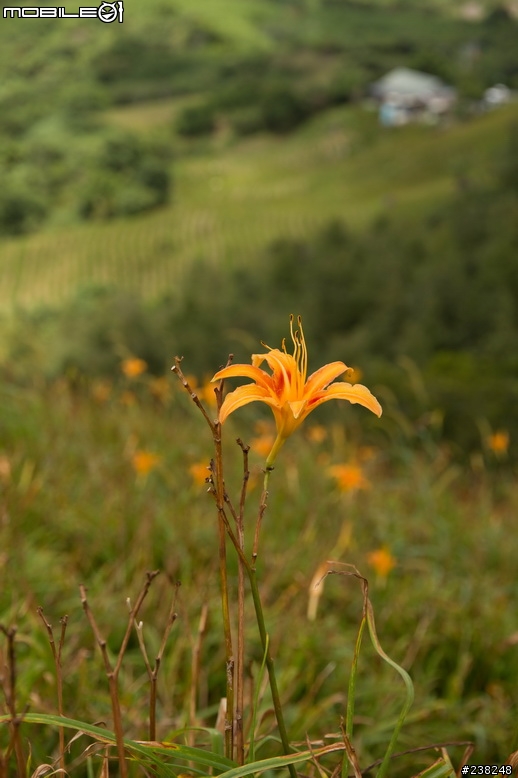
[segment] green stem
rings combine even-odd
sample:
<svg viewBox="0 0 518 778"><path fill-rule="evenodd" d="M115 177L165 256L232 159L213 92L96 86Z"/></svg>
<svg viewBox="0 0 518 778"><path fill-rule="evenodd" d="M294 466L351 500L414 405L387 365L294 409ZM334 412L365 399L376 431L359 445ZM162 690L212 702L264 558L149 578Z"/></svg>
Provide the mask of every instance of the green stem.
<svg viewBox="0 0 518 778"><path fill-rule="evenodd" d="M278 434L266 461L265 489L266 491L267 484L267 478L269 473L273 468L274 463L278 453L285 441L287 439Z"/></svg>
<svg viewBox="0 0 518 778"><path fill-rule="evenodd" d="M406 698L388 747L382 763L376 775L376 778L383 778L387 775L390 763L396 744L401 729L407 714L414 700L414 689L412 681L408 673L388 656L384 651L380 645L376 630L373 610L370 600L367 600L366 607L366 616L371 640L375 649L381 658L396 670L404 681L406 692Z"/></svg>
<svg viewBox="0 0 518 778"><path fill-rule="evenodd" d="M263 651L265 655L273 704L280 736L283 748L284 754L288 756L291 752L289 744L276 678L273 659L270 652L268 638L265 626L264 615L257 583L256 572L255 568L247 566L247 570L250 582L257 622L261 639ZM291 778L297 778L297 772L292 764L288 766Z"/></svg>
<svg viewBox="0 0 518 778"><path fill-rule="evenodd" d="M348 688L347 710L346 723L346 734L349 740L352 741L353 733L353 722L355 702L355 695L359 656L362 639L365 627L367 623L367 616L364 614L361 622L356 641ZM346 778L348 773L349 760L345 754L342 766L342 778Z"/></svg>

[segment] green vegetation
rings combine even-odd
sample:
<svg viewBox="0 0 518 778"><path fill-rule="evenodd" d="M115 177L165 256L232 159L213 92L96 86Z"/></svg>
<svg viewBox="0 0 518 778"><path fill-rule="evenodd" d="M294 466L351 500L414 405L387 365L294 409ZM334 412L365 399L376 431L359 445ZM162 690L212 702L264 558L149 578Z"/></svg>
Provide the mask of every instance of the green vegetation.
<svg viewBox="0 0 518 778"><path fill-rule="evenodd" d="M446 448L431 441L420 454L408 448L409 421L391 407L388 392L373 386L384 405L385 444L372 450L366 411L336 406L326 439L311 442L312 422L287 444L272 476L270 503L264 522L260 576L290 734L296 740L336 732L346 704L345 693L361 606L361 592L355 581L331 576L322 587L315 621L307 619L310 584L320 565L329 559L356 564L369 577L380 639L386 651L411 672L418 696L399 742L398 750L453 740L472 740L476 745L474 763L500 763L517 747L515 717L517 668L514 636L516 484L501 471L494 453L472 462L476 470L464 473L452 462ZM18 696L20 708L29 702L33 711L56 711L51 651L34 606L41 604L54 627L65 612L70 616L63 660L65 715L91 722L109 719L109 698L101 661L79 601L78 584L87 583L89 602L114 654L118 649L127 617L125 597L135 598L147 569L164 570L153 586L142 616L148 651L156 651L174 592L171 581L182 580L175 623L159 679L158 740L189 722L191 652L203 603L209 604L210 628L203 639L196 709L197 722L212 725L225 686L216 577L217 564L215 511L204 484L185 476L191 464L208 462L210 447L205 425L171 375L159 381L146 374L138 378L105 382L75 378L15 390L3 382L0 424L2 428L2 507L7 520L2 524L1 622L18 624ZM402 701L401 680L366 647L360 658L355 745L363 767L381 756ZM132 638L121 678L124 730L129 738L146 739L144 662ZM231 444L237 434L255 445L251 426L260 409L252 409L229 421L225 433L229 488L234 496L240 479L239 450ZM327 467L343 462L359 464L371 487L361 491L340 491ZM53 729L24 725L23 733L32 743L34 765L44 762L57 745ZM374 572L367 555L386 545L398 564L387 578ZM428 752L398 759L389 775L408 776L433 760ZM257 482L264 458L251 451L252 495L250 522L261 491ZM147 475L138 472L135 453L149 451L159 456ZM262 657L251 624L247 632L255 676ZM265 712L271 705L267 694L261 701L261 732L266 735L274 724ZM461 759L463 747L449 748L454 763ZM85 749L84 739L72 747L75 757ZM314 350L309 356L314 367L320 355Z"/></svg>
<svg viewBox="0 0 518 778"><path fill-rule="evenodd" d="M380 214L410 220L449 200L466 180L471 186L494 180L495 170L504 160L512 123L517 120L518 110L514 105L444 131L421 127L407 127L396 133L381 133L374 114L355 108L338 108L317 118L282 141L264 135L223 145L216 139L195 153L176 158L173 204L137 219L118 219L111 223L71 226L1 243L0 307L7 310L17 305L33 307L36 303L54 304L68 300L78 286L88 282L116 284L152 299L165 290L175 295L189 265L203 258L220 267L238 267L259 261L267 244L281 237L308 239L316 229L337 218L355 231L363 230ZM133 106L111 115L111 121L125 130L134 119ZM159 124L164 111L160 102L151 111Z"/></svg>
<svg viewBox="0 0 518 778"><path fill-rule="evenodd" d="M402 8L397 15L388 5L330 1L317 3L225 0L194 2L145 3L145 9L135 1L126 5L125 25L84 24L84 20L66 20L66 29L50 20L3 19L0 28L0 69L3 75L0 96L0 173L3 183L0 204L0 236L27 232L88 219L107 219L150 210L166 203L171 193L171 155L182 136L199 138L227 128L234 135L289 133L309 118L342 103L356 102L368 93L370 83L396 64L417 67L444 77L458 88L461 97L479 100L485 88L499 81L518 87L518 72L514 56L517 23L502 9L493 11L477 26L426 8ZM116 140L107 128L104 111L119 105L140 105L144 111L147 101L169 97L174 104L188 97L194 102L179 108L176 120L159 135L139 140L131 130Z"/></svg>
<svg viewBox="0 0 518 778"><path fill-rule="evenodd" d="M167 255L188 245L187 238L169 237L162 214L128 225L124 243L117 246L116 262L97 258L98 268L113 268L106 281L120 279L127 288L155 293L148 303L128 291L90 286L60 308L37 309L4 319L3 360L5 374L27 383L35 366L50 379L76 369L82 375L113 377L125 352L139 355L158 373L164 371L172 353L191 354L192 368L204 375L221 362L221 342L243 361L261 339L276 343L287 311L301 311L310 329L310 343L326 358L367 365L374 378L390 385L415 422L431 408L441 409L443 436L455 445L460 459L479 447L485 424L511 432L511 458L517 457L518 424L512 411L516 401L518 370L514 348L518 335L515 311L518 306L518 203L515 166L516 140L508 119L516 114L515 106L442 135L414 127L387 138L380 137L342 163L354 172L358 195L356 205L378 202L378 215L369 228L353 229L339 217L343 204L329 201L329 189L343 187L339 169L319 170L318 128L311 126L279 147L259 146L255 157L243 149L204 161L190 160L191 182L179 180L178 189L186 206L204 194L199 183L211 164L221 175L226 165L250 196L230 209L231 189L227 181L221 192L214 192L212 215L219 212L243 247L243 256L204 253L175 268L167 263ZM281 163L295 179L303 150L312 146L314 159L308 158L306 190L313 185L313 214L297 237L281 237L259 250L266 231L262 219L271 214L268 196ZM391 366L409 357L424 374L427 389L419 402L401 392L399 371ZM289 214L302 219L304 198L280 197L274 226L281 236ZM44 269L51 291L58 292L52 280L72 271L71 242L64 242L60 261ZM247 236L241 220L254 204L257 231L252 263L244 263ZM379 206L382 172L394 181L394 197L404 204ZM112 253L115 227L103 226L98 240ZM468 149L463 165L454 152L469 142L477 149L477 165ZM445 200L438 197L438 188L449 169L448 187L458 189ZM409 156L405 168L398 167L394 150L404 142ZM192 242L200 249L214 242L214 232L204 235L200 218L200 238ZM173 285L160 295L161 285L174 269ZM147 265L146 250L157 247L153 264ZM34 246L50 239L48 234L30 239ZM309 236L309 225L323 225L315 236ZM79 254L75 272L85 272ZM326 204L335 221L325 222ZM17 274L25 271L13 262ZM90 278L96 277L92 260ZM440 156L448 148L451 157Z"/></svg>
<svg viewBox="0 0 518 778"><path fill-rule="evenodd" d="M186 373L198 375L198 394L208 403L213 397L203 384L233 352L236 364L261 351L260 340L279 347L289 312L303 314L312 370L333 359L351 364L384 405L380 421L360 408L322 408L284 449L271 478L258 577L290 737L302 750L339 740L363 598L354 579L334 574L314 590L328 560L356 565L368 578L381 646L412 675L417 697L399 739L390 778L406 778L431 765L437 753L411 751L443 741L456 768L469 740L475 747L471 763L501 764L518 748L515 559L518 366L518 190L517 103L483 114L475 102L497 81L518 90L517 23L498 3L488 3L481 22L466 22L448 0L127 0L124 25L0 20L0 619L0 666L6 667L8 626L16 624L16 711L28 709L33 721L21 724L21 750L32 758L27 774L56 759L60 749L57 727L40 723L59 709L52 651L37 606L55 627L64 613L70 615L63 657L63 713L100 738L99 721L114 731L107 677L78 593L82 583L113 660L128 622L127 599L135 600L149 570L161 569L140 615L150 658L156 656L172 602L177 613L159 674L156 734L149 736L147 672L136 632L132 632L120 676L123 733L134 740L172 740L214 752L202 770L224 771L223 736L215 727L227 681L217 578L217 525L205 482L211 450L206 428L168 370L178 354ZM459 108L445 124L383 130L366 98L371 82L398 64L433 72L458 88ZM402 681L364 640L358 667L353 741L362 769L383 757L403 704ZM251 444L251 500L259 505L261 471L271 430L265 408L248 407L231 417L224 427L228 493L239 494L242 464L236 436ZM270 696L260 678L264 648L247 620L249 698L257 693L256 759L280 755ZM65 755L70 776L106 775L99 754L84 754L88 738L80 736ZM196 773L192 764L165 768L166 748L131 745L150 774ZM0 726L0 777L15 766L7 727ZM335 752L322 758L331 775L340 758ZM229 585L235 591L238 564L232 556ZM452 774L444 762L427 777ZM8 672L0 675L9 712ZM315 764L296 768L315 777Z"/></svg>

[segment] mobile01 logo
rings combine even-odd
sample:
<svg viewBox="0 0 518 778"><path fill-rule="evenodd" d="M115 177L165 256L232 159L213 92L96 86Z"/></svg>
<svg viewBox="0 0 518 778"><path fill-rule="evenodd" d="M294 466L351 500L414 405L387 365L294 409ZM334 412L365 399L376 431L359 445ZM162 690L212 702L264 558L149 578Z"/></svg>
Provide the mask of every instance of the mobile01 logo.
<svg viewBox="0 0 518 778"><path fill-rule="evenodd" d="M110 23L116 21L123 22L124 9L122 0L118 0L118 2L111 3L107 2L102 2L98 7L80 7L76 13L67 13L65 7L5 7L3 10L3 18L57 18L61 19L70 18L95 18L105 23Z"/></svg>

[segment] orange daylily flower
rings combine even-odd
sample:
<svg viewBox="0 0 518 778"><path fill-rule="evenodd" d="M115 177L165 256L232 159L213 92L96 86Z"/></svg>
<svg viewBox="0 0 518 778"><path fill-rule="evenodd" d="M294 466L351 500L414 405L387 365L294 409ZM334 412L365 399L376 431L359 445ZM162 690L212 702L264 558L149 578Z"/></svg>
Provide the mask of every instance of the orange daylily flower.
<svg viewBox="0 0 518 778"><path fill-rule="evenodd" d="M368 564L372 567L381 579L386 579L392 570L397 564L396 560L391 553L387 546L385 546L369 553L367 557Z"/></svg>
<svg viewBox="0 0 518 778"><path fill-rule="evenodd" d="M267 467L271 467L279 450L285 441L300 425L312 410L331 399L341 399L360 404L380 416L382 412L380 404L367 388L360 384L352 385L344 382L332 384L333 381L349 369L343 362L332 362L320 368L307 379L307 351L300 315L298 319L298 330L293 330L293 315L290 319L290 331L294 346L293 356L287 353L284 340L281 350L268 347L268 353L252 355L252 365L232 365L224 368L215 374L212 381L233 377L251 377L254 383L241 386L227 395L220 410L219 420L222 424L231 413L240 407L254 401L262 401L270 406L274 415L277 431L276 439L266 461ZM273 375L259 368L265 360Z"/></svg>
<svg viewBox="0 0 518 778"><path fill-rule="evenodd" d="M206 460L202 462L197 462L190 465L189 471L196 485L203 485L207 480L210 476L210 470L208 466Z"/></svg>
<svg viewBox="0 0 518 778"><path fill-rule="evenodd" d="M256 437L251 440L250 445L251 449L261 455L266 457L269 453L275 441L275 435L267 433L263 434L263 435Z"/></svg>
<svg viewBox="0 0 518 778"><path fill-rule="evenodd" d="M321 425L313 424L307 431L307 438L313 443L320 443L324 441L327 436L327 432L326 428Z"/></svg>
<svg viewBox="0 0 518 778"><path fill-rule="evenodd" d="M135 471L139 476L145 476L155 468L160 462L160 456L152 452L145 450L137 450L132 457L132 464Z"/></svg>
<svg viewBox="0 0 518 778"><path fill-rule="evenodd" d="M121 367L122 371L126 377L131 378L137 377L143 373L147 370L147 363L143 360L139 358L135 358L131 357L126 359L122 361Z"/></svg>
<svg viewBox="0 0 518 778"><path fill-rule="evenodd" d="M340 464L331 466L328 470L330 475L336 479L339 489L344 492L362 489L367 489L370 485L363 472L359 466L352 464Z"/></svg>
<svg viewBox="0 0 518 778"><path fill-rule="evenodd" d="M489 447L497 456L501 456L507 454L509 446L509 432L505 431L498 431L490 435L487 442Z"/></svg>

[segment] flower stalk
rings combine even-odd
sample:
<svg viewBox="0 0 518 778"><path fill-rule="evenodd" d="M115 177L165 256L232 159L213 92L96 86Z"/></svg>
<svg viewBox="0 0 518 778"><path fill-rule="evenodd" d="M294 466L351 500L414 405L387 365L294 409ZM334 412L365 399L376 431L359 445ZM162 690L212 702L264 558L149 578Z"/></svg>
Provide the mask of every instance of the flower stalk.
<svg viewBox="0 0 518 778"><path fill-rule="evenodd" d="M286 757L293 753L289 743L257 579L257 563L261 525L267 507L269 479L277 457L286 440L315 408L331 399L344 399L364 406L380 417L382 410L378 401L364 385L332 382L350 369L341 361L325 365L307 378L307 349L300 315L297 320L298 329L294 329L294 318L290 316L290 332L294 347L293 354L288 354L283 340L281 350L267 347L268 353L252 355L252 365L231 365L231 356L226 365L213 376L219 418L212 421L196 394L190 388L180 368L181 359L177 358L173 368L210 425L215 447L215 459L211 461L210 491L215 499L218 517L219 561L227 672L227 707L225 721L225 755L243 765L245 760L243 736L244 642L244 612L245 574L248 578L261 642L282 749ZM230 414L252 401L262 401L271 407L276 424L277 434L265 463L263 488L256 521L251 560L246 557L245 545L244 511L248 478L248 448L238 439L243 455L243 482L238 511L234 507L224 485L221 429ZM236 551L238 558L237 613L237 657L234 663L226 547L227 535ZM223 381L233 377L251 378L253 383L238 387L223 399ZM294 764L287 764L291 778L297 778ZM263 361L270 368L271 374L260 368ZM227 507L235 523L233 529L227 515ZM365 622L358 638L358 651ZM348 715L348 726L350 730L352 717ZM355 666L352 693L354 699ZM343 737L349 738L349 730Z"/></svg>

